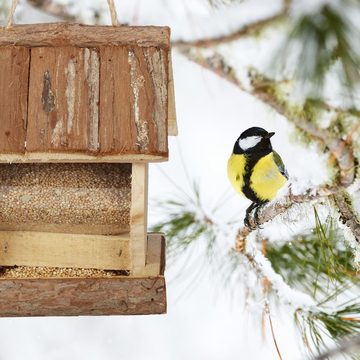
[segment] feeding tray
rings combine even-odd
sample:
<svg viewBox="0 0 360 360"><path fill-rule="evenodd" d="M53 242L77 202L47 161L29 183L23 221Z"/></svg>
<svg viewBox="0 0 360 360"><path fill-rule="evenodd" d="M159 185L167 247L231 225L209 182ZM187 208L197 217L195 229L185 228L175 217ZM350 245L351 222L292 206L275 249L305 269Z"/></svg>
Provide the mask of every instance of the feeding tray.
<svg viewBox="0 0 360 360"><path fill-rule="evenodd" d="M169 29L165 27L127 27L87 26L76 24L17 25L9 29L0 30L0 92L7 95L0 97L0 259L0 316L123 314L161 313L166 311L165 281L163 276L164 252L164 237L158 234L147 234L147 211L148 163L168 160L168 136L177 133L170 51Z"/></svg>

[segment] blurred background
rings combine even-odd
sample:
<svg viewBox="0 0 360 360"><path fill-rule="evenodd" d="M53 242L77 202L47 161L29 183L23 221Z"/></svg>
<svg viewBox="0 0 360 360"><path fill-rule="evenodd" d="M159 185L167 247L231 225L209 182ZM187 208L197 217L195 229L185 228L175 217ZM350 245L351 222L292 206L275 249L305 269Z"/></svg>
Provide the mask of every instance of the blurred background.
<svg viewBox="0 0 360 360"><path fill-rule="evenodd" d="M177 116L179 135L170 139L170 162L150 166L150 182L149 229L164 231L167 235L167 280L168 314L157 316L0 319L0 359L158 359L291 359L318 358L355 357L359 350L360 312L358 271L360 241L358 161L359 156L360 56L359 34L360 4L358 0L121 0L116 2L119 23L130 25L166 25L171 27L173 48L172 52ZM235 141L242 131L252 126L259 126L276 133L272 140L273 146L281 156L290 175L289 182L260 214L261 228L251 232L242 225L249 201L235 193L227 180L226 165ZM20 0L14 16L14 24L66 21L73 21L90 24L111 24L106 0ZM1 0L0 19L4 25L12 1Z"/></svg>

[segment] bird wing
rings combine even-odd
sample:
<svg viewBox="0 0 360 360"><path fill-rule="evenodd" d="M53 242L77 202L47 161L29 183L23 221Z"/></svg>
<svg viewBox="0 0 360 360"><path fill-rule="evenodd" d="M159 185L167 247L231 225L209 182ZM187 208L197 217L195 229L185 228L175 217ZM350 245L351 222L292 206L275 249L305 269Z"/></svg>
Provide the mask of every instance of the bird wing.
<svg viewBox="0 0 360 360"><path fill-rule="evenodd" d="M286 178L287 179L289 179L289 176L284 164L279 154L275 151L273 151L273 157L276 164L279 170Z"/></svg>

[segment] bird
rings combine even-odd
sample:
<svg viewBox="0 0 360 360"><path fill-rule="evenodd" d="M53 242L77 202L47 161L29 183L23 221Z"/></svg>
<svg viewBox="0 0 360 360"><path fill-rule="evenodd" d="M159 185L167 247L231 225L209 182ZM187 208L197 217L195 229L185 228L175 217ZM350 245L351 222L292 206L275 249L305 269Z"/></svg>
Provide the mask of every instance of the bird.
<svg viewBox="0 0 360 360"><path fill-rule="evenodd" d="M255 224L258 225L258 212L261 207L276 197L278 190L282 188L289 178L288 173L280 156L277 152L273 150L270 138L276 133L272 132L268 132L264 129L259 127L251 127L241 133L234 145L232 153L227 164L227 171L228 177L234 189L239 193L249 199L253 203L247 208L244 223L246 227L253 228L250 223L250 215L255 208L254 218Z"/></svg>

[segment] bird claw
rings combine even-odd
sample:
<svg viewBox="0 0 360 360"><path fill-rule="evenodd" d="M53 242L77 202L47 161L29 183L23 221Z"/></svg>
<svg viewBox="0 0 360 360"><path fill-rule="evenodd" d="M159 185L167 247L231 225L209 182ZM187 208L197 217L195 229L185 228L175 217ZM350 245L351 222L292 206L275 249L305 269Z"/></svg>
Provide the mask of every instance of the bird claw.
<svg viewBox="0 0 360 360"><path fill-rule="evenodd" d="M259 216L259 211L262 206L261 205L257 205L253 203L253 204L250 205L246 212L246 215L244 219L244 225L250 229L253 230L257 229L255 228L263 229L263 227L261 227ZM254 215L250 222L250 217L253 211L254 211Z"/></svg>

